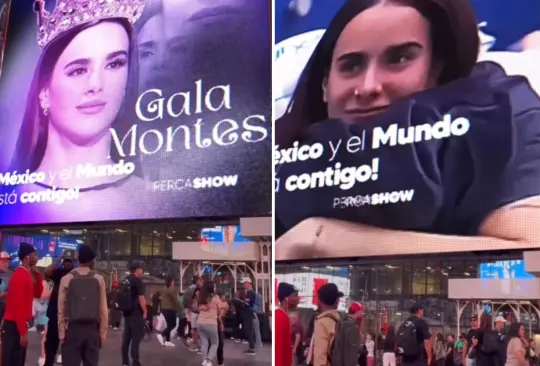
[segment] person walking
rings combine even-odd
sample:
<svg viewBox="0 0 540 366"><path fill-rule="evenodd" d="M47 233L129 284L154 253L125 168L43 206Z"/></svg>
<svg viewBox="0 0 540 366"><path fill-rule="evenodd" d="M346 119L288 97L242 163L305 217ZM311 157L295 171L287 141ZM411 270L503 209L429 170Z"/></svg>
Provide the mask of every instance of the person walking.
<svg viewBox="0 0 540 366"><path fill-rule="evenodd" d="M108 312L106 284L104 278L93 270L95 263L96 254L90 246L84 244L79 247L78 252L79 267L70 272L61 279L58 296L58 333L62 348L62 363L67 366L84 364L86 366L98 366L100 350L105 341L108 328Z"/></svg>
<svg viewBox="0 0 540 366"><path fill-rule="evenodd" d="M161 310L166 322L166 327L164 331L157 335L158 340L162 346L173 347L176 345L171 342L171 332L176 328L177 322L177 314L181 307L175 287L173 278L169 277L166 280L166 287L162 294L161 303Z"/></svg>
<svg viewBox="0 0 540 366"><path fill-rule="evenodd" d="M254 318L255 315L253 307L255 303L256 298L251 279L248 277L244 277L242 281L244 285L245 291L244 306L242 316L242 327L244 332L244 336L247 338L248 344L248 349L243 354L250 355L255 355L255 343Z"/></svg>
<svg viewBox="0 0 540 366"><path fill-rule="evenodd" d="M49 320L47 330L47 334L44 345L45 349L45 361L44 366L52 366L56 363L61 365L62 359L61 355L57 355L60 344L60 341L58 333L58 298L61 279L74 269L74 263L72 258L65 257L65 253L62 253L62 256L58 257L51 265L46 268L45 273L46 277L52 281L53 285L52 291L50 296L46 314Z"/></svg>
<svg viewBox="0 0 540 366"><path fill-rule="evenodd" d="M144 337L145 327L145 319L147 319L147 310L144 285L142 278L144 272L141 262L135 261L130 266L130 274L122 283L119 288L117 305L119 309L123 312L124 320L124 327L121 352L123 365L141 366L140 357L140 345ZM130 353L132 362L130 364Z"/></svg>
<svg viewBox="0 0 540 366"><path fill-rule="evenodd" d="M216 287L214 281L206 281L199 293L198 304L199 316L197 326L201 342L202 364L204 366L212 366L212 362L217 355L217 352L219 344L219 332L224 330L220 315L220 309L221 301L219 297L216 293Z"/></svg>
<svg viewBox="0 0 540 366"><path fill-rule="evenodd" d="M32 310L34 298L39 298L43 291L42 276L33 270L38 260L37 251L33 245L22 242L19 247L18 256L21 264L14 272L10 280L6 298L6 306L1 336L1 364L7 366L24 366L26 362L26 354L28 343L28 329L27 322L32 319Z"/></svg>

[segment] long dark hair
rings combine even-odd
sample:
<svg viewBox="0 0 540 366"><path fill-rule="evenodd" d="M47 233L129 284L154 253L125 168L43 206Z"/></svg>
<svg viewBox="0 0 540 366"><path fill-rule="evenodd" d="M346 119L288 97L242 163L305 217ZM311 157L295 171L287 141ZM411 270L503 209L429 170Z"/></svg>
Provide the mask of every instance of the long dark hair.
<svg viewBox="0 0 540 366"><path fill-rule="evenodd" d="M132 26L126 18L114 18L89 22L73 28L57 37L43 49L33 77L32 83L27 96L25 111L18 137L11 165L10 171L24 171L28 169L33 172L40 166L47 146L48 136L48 120L40 106L39 97L40 92L49 82L50 77L59 57L78 34L85 30L103 22L116 22L124 27L130 40L129 73L124 103L127 108L122 108L112 125L120 136L124 136L136 120L133 107L136 103L138 91L138 75L139 71L137 46ZM136 163L138 168L138 157L120 157L116 149L111 149L110 153L113 161L117 162L122 159ZM134 171L140 174L140 168Z"/></svg>
<svg viewBox="0 0 540 366"><path fill-rule="evenodd" d="M386 341L390 344L395 344L396 342L396 336L394 328L391 324L389 327L388 325L386 336Z"/></svg>
<svg viewBox="0 0 540 366"><path fill-rule="evenodd" d="M215 294L215 283L212 281L206 281L203 285L199 293L199 297L198 302L199 305L208 305L211 301Z"/></svg>
<svg viewBox="0 0 540 366"><path fill-rule="evenodd" d="M508 335L509 335L510 338L520 338L520 337L519 333L520 329L523 325L522 323L512 323L510 326Z"/></svg>
<svg viewBox="0 0 540 366"><path fill-rule="evenodd" d="M333 19L310 58L299 79L285 115L276 121L276 144L282 147L289 147L296 140L301 138L304 131L312 124L328 118L327 107L323 100L323 92L322 87L324 80L328 75L334 49L338 39L344 29L357 15L381 2L381 0L349 0L338 12ZM442 62L442 68L437 82L438 86L471 74L477 61L480 45L477 22L474 12L468 0L391 0L392 3L400 4L414 8L429 21L431 28L431 38L433 42L433 59Z"/></svg>
<svg viewBox="0 0 540 366"><path fill-rule="evenodd" d="M480 318L480 326L479 328L483 331L492 331L493 329L493 321L492 316L491 314L483 313Z"/></svg>

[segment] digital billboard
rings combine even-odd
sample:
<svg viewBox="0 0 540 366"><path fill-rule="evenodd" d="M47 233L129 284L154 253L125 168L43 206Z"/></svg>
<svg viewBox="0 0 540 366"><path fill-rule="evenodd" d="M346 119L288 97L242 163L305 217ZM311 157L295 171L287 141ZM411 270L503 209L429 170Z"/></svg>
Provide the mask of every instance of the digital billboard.
<svg viewBox="0 0 540 366"><path fill-rule="evenodd" d="M0 90L0 226L74 222L195 217L264 216L271 211L271 63L270 2L243 0L126 0L110 1L90 0L18 1L12 13L4 65Z"/></svg>
<svg viewBox="0 0 540 366"><path fill-rule="evenodd" d="M525 260L505 260L501 261L480 263L479 274L480 279L533 279L537 277L529 273L525 269Z"/></svg>
<svg viewBox="0 0 540 366"><path fill-rule="evenodd" d="M298 290L298 294L300 298L299 307L315 309L318 305L318 300L317 293L319 288L326 283L332 283L336 284L338 288L344 295L339 301L338 310L342 311L346 311L350 290L350 280L346 274L332 273L297 272L299 273L285 274L275 274L275 292L277 290L279 283L284 282L294 285Z"/></svg>
<svg viewBox="0 0 540 366"><path fill-rule="evenodd" d="M4 56L4 49L7 32L8 25L9 15L11 4L11 0L0 0L0 78L2 74L2 68Z"/></svg>
<svg viewBox="0 0 540 366"><path fill-rule="evenodd" d="M540 58L540 2L531 0L516 2L489 2L473 0L427 0L420 2L358 0L316 1L306 15L294 13L285 0L276 0L276 39L273 80L276 106L274 161L275 171L276 260L335 258L520 249L540 246L540 73L537 65Z"/></svg>

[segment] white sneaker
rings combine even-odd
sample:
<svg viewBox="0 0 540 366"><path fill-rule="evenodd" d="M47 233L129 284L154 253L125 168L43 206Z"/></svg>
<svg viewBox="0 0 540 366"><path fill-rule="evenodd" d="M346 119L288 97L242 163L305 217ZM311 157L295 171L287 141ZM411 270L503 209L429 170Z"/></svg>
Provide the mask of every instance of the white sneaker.
<svg viewBox="0 0 540 366"><path fill-rule="evenodd" d="M161 345L164 346L165 344L165 342L163 336L160 334L158 334L157 337L158 340Z"/></svg>
<svg viewBox="0 0 540 366"><path fill-rule="evenodd" d="M171 342L166 342L163 344L167 347L175 347L175 344Z"/></svg>
<svg viewBox="0 0 540 366"><path fill-rule="evenodd" d="M59 355L57 355L56 362L58 364L62 364L62 357L59 353Z"/></svg>
<svg viewBox="0 0 540 366"><path fill-rule="evenodd" d="M45 363L45 358L41 357L38 359L38 364L39 366L43 366Z"/></svg>

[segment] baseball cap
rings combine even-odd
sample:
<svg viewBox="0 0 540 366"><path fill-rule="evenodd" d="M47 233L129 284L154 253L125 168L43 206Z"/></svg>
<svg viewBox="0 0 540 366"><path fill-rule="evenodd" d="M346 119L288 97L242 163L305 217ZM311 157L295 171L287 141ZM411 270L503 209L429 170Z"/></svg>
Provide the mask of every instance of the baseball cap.
<svg viewBox="0 0 540 366"><path fill-rule="evenodd" d="M1 252L0 253L0 260L11 260L11 258L9 254L7 252L3 251Z"/></svg>
<svg viewBox="0 0 540 366"><path fill-rule="evenodd" d="M495 320L493 321L497 322L501 322L505 323L507 321L503 316L499 315L495 318Z"/></svg>
<svg viewBox="0 0 540 366"><path fill-rule="evenodd" d="M333 283L326 283L319 288L318 293L318 299L324 304L330 306L335 304L338 300L340 298L344 296L343 292L339 291L337 285Z"/></svg>
<svg viewBox="0 0 540 366"><path fill-rule="evenodd" d="M348 313L351 314L351 315L363 310L363 309L362 305L358 302L354 302L350 304L348 308Z"/></svg>
<svg viewBox="0 0 540 366"><path fill-rule="evenodd" d="M285 299L293 294L298 292L298 288L297 290L292 284L281 282L278 286L278 300L281 302L285 300Z"/></svg>

